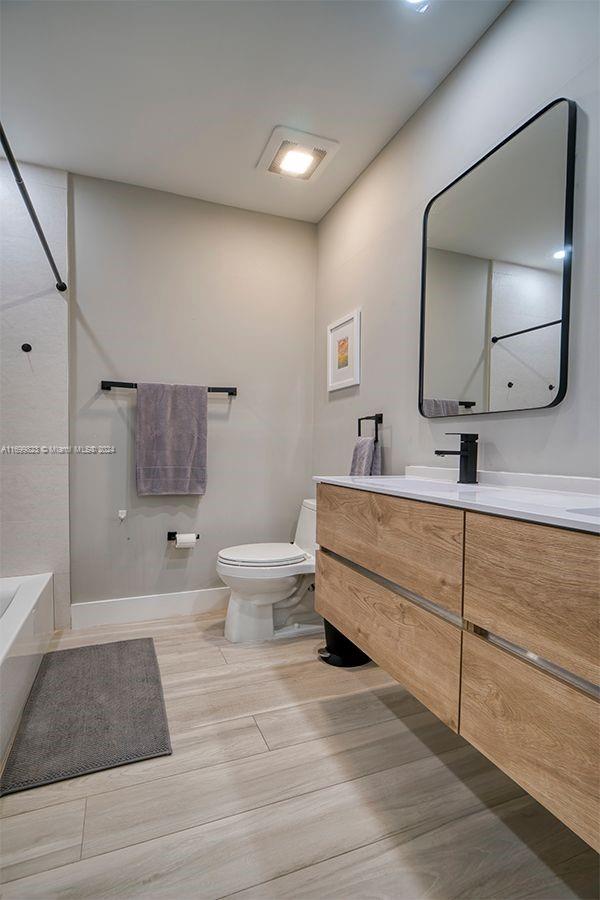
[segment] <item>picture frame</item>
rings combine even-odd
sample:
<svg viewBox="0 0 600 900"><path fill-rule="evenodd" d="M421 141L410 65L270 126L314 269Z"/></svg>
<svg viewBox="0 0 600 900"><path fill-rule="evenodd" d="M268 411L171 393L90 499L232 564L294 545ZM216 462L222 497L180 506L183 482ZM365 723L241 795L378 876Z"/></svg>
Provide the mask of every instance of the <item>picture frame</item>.
<svg viewBox="0 0 600 900"><path fill-rule="evenodd" d="M335 321L327 326L327 378L328 392L336 391L350 386L360 384L361 332L361 310L357 309Z"/></svg>

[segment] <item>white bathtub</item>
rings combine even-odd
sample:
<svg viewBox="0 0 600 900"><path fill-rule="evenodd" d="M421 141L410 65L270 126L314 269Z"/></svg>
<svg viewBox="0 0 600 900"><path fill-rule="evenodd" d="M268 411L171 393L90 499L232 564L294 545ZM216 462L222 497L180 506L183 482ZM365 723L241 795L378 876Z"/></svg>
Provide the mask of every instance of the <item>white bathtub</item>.
<svg viewBox="0 0 600 900"><path fill-rule="evenodd" d="M39 667L43 654L48 650L54 626L52 573L36 575L0 578L0 692L0 763L2 763L14 736L26 700Z"/></svg>

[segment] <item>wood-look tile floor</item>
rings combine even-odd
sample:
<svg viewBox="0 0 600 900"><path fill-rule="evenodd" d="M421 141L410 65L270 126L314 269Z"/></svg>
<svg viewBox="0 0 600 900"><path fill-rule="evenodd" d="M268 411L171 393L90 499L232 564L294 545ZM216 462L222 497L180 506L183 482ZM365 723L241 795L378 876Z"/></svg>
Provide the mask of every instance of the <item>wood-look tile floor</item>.
<svg viewBox="0 0 600 900"><path fill-rule="evenodd" d="M9 898L224 898L344 898L414 900L425 898L562 898L598 896L598 857L592 850L374 665L352 670L335 669L320 662L314 655L322 637L239 647L225 641L220 617L197 617L57 634L52 649L149 635L154 638L161 669L174 755L129 765L8 796L0 801L4 897Z"/></svg>

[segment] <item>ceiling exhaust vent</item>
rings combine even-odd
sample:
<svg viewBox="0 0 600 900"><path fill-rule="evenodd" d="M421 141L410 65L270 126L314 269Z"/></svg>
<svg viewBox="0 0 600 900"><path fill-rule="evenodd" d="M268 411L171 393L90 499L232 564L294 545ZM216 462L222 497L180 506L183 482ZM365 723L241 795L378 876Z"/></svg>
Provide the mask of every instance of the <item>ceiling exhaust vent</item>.
<svg viewBox="0 0 600 900"><path fill-rule="evenodd" d="M322 173L341 145L336 141L283 126L276 126L257 164L257 168L274 175L300 181L313 180Z"/></svg>

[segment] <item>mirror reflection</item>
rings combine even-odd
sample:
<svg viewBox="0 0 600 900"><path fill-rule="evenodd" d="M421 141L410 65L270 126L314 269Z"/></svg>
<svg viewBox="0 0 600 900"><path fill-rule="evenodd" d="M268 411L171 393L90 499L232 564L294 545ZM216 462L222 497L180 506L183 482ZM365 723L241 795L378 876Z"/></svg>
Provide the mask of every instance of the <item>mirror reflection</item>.
<svg viewBox="0 0 600 900"><path fill-rule="evenodd" d="M554 104L432 201L426 214L424 261L420 408L427 417L465 415L542 407L560 402L566 388L566 349L561 346L566 337L571 245L571 203L573 151L574 105L564 99Z"/></svg>

